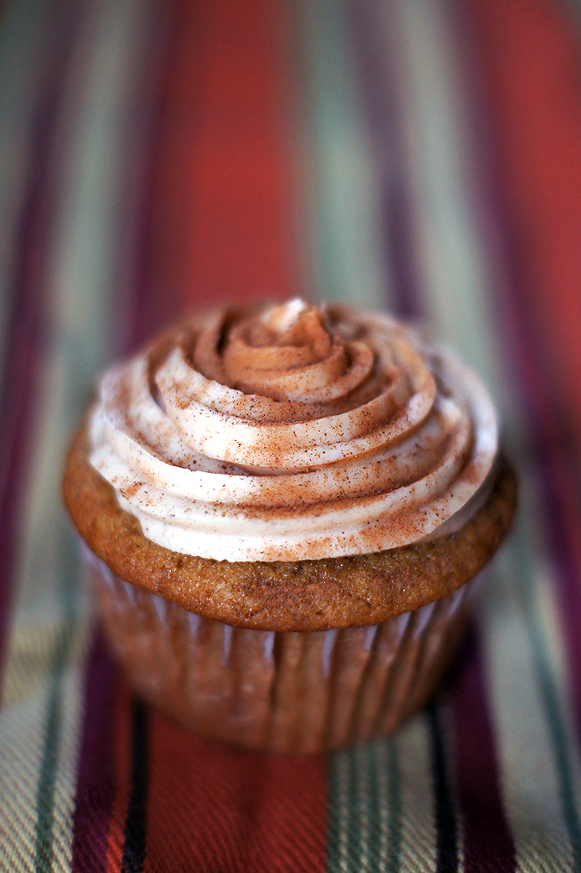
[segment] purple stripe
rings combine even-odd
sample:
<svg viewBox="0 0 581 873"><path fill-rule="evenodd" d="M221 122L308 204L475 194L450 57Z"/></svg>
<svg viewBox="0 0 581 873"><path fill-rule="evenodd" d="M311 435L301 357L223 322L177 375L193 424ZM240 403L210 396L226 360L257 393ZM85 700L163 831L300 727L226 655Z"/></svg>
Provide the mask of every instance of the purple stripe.
<svg viewBox="0 0 581 873"><path fill-rule="evenodd" d="M463 821L464 850L467 871L493 870L511 872L516 865L514 845L502 804L494 738L483 666L473 632L451 695L454 731L452 741L460 813ZM410 183L405 181L406 163L403 151L403 137L398 130L401 119L396 110L395 88L388 84L393 75L381 36L384 31L377 19L377 7L370 5L368 1L364 4L354 4L353 9L360 43L359 52L368 88L371 122L380 153L392 168L385 190L386 213L389 217L385 231L388 259L391 263L396 291L395 306L398 315L419 320L424 316L422 301L430 289L419 289L413 267L420 253L413 250L410 197ZM392 47L396 44L397 33L389 40ZM391 28L397 23L392 19Z"/></svg>
<svg viewBox="0 0 581 873"><path fill-rule="evenodd" d="M126 110L133 115L133 129L126 155L127 210L120 220L121 234L126 243L124 247L126 266L121 292L124 299L123 310L125 317L117 335L118 347L115 351L120 356L138 351L161 327L159 317L159 291L151 286L150 271L153 201L153 176L158 145L167 109L163 104L163 86L165 69L169 59L169 44L172 38L171 29L175 24L177 0L167 0L163 4L156 0L147 0L149 20L143 40L141 76L138 83L139 94L134 94ZM119 310L119 293L114 306Z"/></svg>
<svg viewBox="0 0 581 873"><path fill-rule="evenodd" d="M416 319L421 310L421 295L413 249L413 236L410 185L407 170L405 142L401 126L402 109L398 104L398 94L393 82L397 70L394 58L390 57L389 47L398 43L397 22L395 15L387 16L385 10L369 0L351 0L349 6L350 18L355 39L358 67L365 90L364 95L375 158L374 174L381 188L382 226L381 237L383 241L387 265L392 281L392 308L401 318ZM393 32L386 51L384 20Z"/></svg>
<svg viewBox="0 0 581 873"><path fill-rule="evenodd" d="M84 691L85 707L80 762L77 778L72 854L72 873L83 873L87 870L103 870L105 862L108 828L115 794L116 778L113 735L114 729L115 669L100 633L96 637L88 663Z"/></svg>
<svg viewBox="0 0 581 873"><path fill-rule="evenodd" d="M465 873L486 873L493 870L497 873L512 873L516 866L514 843L500 803L499 776L494 744L493 731L484 678L484 670L475 630L471 625L463 657L452 680L449 696L455 740L454 744L458 799L463 821Z"/></svg>
<svg viewBox="0 0 581 873"><path fill-rule="evenodd" d="M155 131L160 121L159 108L156 104L159 72L158 64L161 54L166 50L167 18L170 14L169 4L161 5L155 0L149 0L150 16L147 33L143 36L142 73L137 79L138 92L131 96L127 109L133 116L133 123L127 146L127 196L126 209L120 218L119 236L128 242L122 253L129 262L117 289L115 300L116 311L125 313L125 323L118 325L119 354L134 348L137 336L141 337L144 313L147 309L147 287L142 266L147 253L148 203L148 172L155 147ZM73 828L73 857L72 870L76 873L87 870L104 870L110 821L117 788L117 775L113 737L117 729L114 708L116 677L115 665L107 653L106 646L99 633L87 664L84 697L85 713L83 725Z"/></svg>
<svg viewBox="0 0 581 873"><path fill-rule="evenodd" d="M45 80L39 91L38 118L34 131L26 198L16 245L15 270L10 296L6 333L6 345L0 385L0 462L2 466L0 470L0 664L4 657L7 626L12 593L14 561L18 542L18 526L27 459L29 454L31 425L34 417L40 360L42 356L47 319L46 280L45 275L53 191L51 174L56 126L66 67L69 61L79 4L67 1L55 6L50 18L50 30L47 36L49 62Z"/></svg>
<svg viewBox="0 0 581 873"><path fill-rule="evenodd" d="M157 62L148 69L155 81L151 82L147 93L151 103L147 126L148 154L146 162L145 179L141 193L139 224L140 245L137 255L131 292L132 303L125 348L132 353L137 351L166 325L168 314L164 310L160 289L152 286L152 262L151 257L153 249L151 242L157 231L153 219L156 199L155 188L155 177L165 122L172 107L168 106L167 91L164 85L171 60L171 45L179 38L180 12L180 0L170 0L159 7L155 35L157 39L156 49L151 51L149 57L155 57Z"/></svg>

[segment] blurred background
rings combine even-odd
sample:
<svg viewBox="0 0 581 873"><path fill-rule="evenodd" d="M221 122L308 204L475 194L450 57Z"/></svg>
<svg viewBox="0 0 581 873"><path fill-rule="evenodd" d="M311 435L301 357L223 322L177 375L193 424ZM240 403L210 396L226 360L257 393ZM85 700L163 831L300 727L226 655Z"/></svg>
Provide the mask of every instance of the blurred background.
<svg viewBox="0 0 581 873"><path fill-rule="evenodd" d="M581 870L581 474L581 5L575 0L3 0L0 5L0 554L0 864L5 870ZM73 539L61 505L60 478L67 443L104 364L138 347L183 311L220 303L297 296L383 309L420 323L459 352L485 380L501 410L507 452L520 470L520 519L478 607L464 657L446 693L393 738L327 757L296 762L222 749L195 739L133 701L96 630Z"/></svg>

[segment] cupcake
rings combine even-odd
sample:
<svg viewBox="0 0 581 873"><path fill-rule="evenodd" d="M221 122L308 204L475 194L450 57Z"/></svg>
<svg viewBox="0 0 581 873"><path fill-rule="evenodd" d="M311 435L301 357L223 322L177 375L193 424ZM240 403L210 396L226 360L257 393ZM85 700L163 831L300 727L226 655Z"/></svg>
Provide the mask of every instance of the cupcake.
<svg viewBox="0 0 581 873"><path fill-rule="evenodd" d="M507 531L515 506L515 477L499 451L497 416L487 391L473 373L449 353L389 316L333 305L316 308L298 299L279 305L235 306L185 319L137 356L104 373L97 399L78 429L67 459L63 493L72 519L86 546L102 620L111 645L138 694L198 733L248 747L283 752L311 752L337 748L391 732L434 693L458 644L475 582Z"/></svg>

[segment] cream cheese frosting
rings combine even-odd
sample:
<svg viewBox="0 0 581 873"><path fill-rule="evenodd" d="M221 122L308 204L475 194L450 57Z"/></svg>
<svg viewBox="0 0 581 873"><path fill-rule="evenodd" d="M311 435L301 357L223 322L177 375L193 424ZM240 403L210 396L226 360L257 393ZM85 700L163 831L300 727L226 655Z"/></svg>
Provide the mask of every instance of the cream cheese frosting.
<svg viewBox="0 0 581 873"><path fill-rule="evenodd" d="M418 333L385 315L333 305L317 308L298 299L284 304L249 308L233 307L187 320L139 356L109 370L102 379L98 399L89 417L90 462L114 488L121 506L139 519L145 537L173 551L218 560L291 561L377 552L457 531L486 499L498 453L498 424L488 392L474 374L447 351L429 344Z"/></svg>

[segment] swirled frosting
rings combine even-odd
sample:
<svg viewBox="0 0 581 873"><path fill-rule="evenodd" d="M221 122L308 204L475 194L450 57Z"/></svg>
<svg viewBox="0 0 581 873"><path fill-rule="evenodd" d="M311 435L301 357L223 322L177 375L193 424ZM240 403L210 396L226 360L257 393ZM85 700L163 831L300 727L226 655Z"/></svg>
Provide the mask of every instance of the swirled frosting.
<svg viewBox="0 0 581 873"><path fill-rule="evenodd" d="M247 309L234 307L188 320L140 355L106 372L89 422L90 462L114 488L121 506L139 519L144 535L157 544L182 553L220 560L302 560L375 552L442 535L459 528L486 498L498 449L497 419L489 395L478 379L448 352L427 344L417 333L385 316L337 306L318 308L295 299L285 304Z"/></svg>

